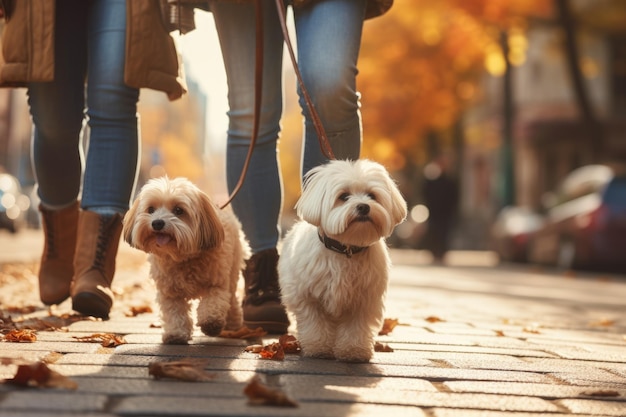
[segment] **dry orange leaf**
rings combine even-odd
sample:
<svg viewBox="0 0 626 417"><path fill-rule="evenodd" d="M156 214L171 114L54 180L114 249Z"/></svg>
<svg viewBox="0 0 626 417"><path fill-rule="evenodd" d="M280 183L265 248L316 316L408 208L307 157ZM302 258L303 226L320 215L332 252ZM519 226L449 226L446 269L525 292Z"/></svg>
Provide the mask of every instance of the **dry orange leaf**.
<svg viewBox="0 0 626 417"><path fill-rule="evenodd" d="M286 334L279 337L278 343L282 346L284 353L290 354L293 353L300 353L301 347L299 341L292 335Z"/></svg>
<svg viewBox="0 0 626 417"><path fill-rule="evenodd" d="M446 321L436 316L429 316L424 319L424 320L431 323L442 322Z"/></svg>
<svg viewBox="0 0 626 417"><path fill-rule="evenodd" d="M126 317L135 317L141 314L152 313L153 311L151 307L147 305L143 305L145 306L132 306L125 314Z"/></svg>
<svg viewBox="0 0 626 417"><path fill-rule="evenodd" d="M533 325L531 326L527 326L522 329L523 332L535 334L541 334L541 333L538 326Z"/></svg>
<svg viewBox="0 0 626 417"><path fill-rule="evenodd" d="M32 343L38 340L35 331L29 329L25 329L19 330L15 329L10 331L4 335L4 340L8 342L21 343Z"/></svg>
<svg viewBox="0 0 626 417"><path fill-rule="evenodd" d="M43 362L36 362L32 363L19 365L15 375L12 379L6 379L4 383L26 387L57 388L66 389L76 389L77 385L76 382L52 370Z"/></svg>
<svg viewBox="0 0 626 417"><path fill-rule="evenodd" d="M503 331L501 330L494 330L494 331L496 335L496 336L500 337L504 337L505 335Z"/></svg>
<svg viewBox="0 0 626 417"><path fill-rule="evenodd" d="M248 403L252 405L266 405L286 407L298 407L298 404L281 391L279 390L270 388L262 383L258 375L255 375L246 386L244 389L244 393L248 398Z"/></svg>
<svg viewBox="0 0 626 417"><path fill-rule="evenodd" d="M393 329L397 326L399 322L398 319L393 319L385 318L381 329L378 334L381 335L387 335L392 332Z"/></svg>
<svg viewBox="0 0 626 417"><path fill-rule="evenodd" d="M264 336L268 333L261 328L263 327L258 327L255 329L251 329L244 326L239 329L234 331L230 330L223 330L218 337L227 338L242 339L246 339L260 337Z"/></svg>
<svg viewBox="0 0 626 417"><path fill-rule="evenodd" d="M260 353L263 349L263 345L259 344L253 344L255 345L250 345L245 348L246 353L247 352L254 353Z"/></svg>
<svg viewBox="0 0 626 417"><path fill-rule="evenodd" d="M104 347L115 347L127 343L123 337L118 335L107 333L98 333L88 336L80 337L72 336L79 341L85 342L96 343L100 343Z"/></svg>
<svg viewBox="0 0 626 417"><path fill-rule="evenodd" d="M394 352L393 348L391 348L388 344L384 344L379 342L375 342L374 349L374 351L379 352Z"/></svg>
<svg viewBox="0 0 626 417"><path fill-rule="evenodd" d="M208 361L204 360L196 360L189 359L185 360L166 362L160 362L158 361L150 363L148 369L149 375L153 376L156 380L163 378L170 378L190 382L203 382L211 380L215 377L207 373L204 369Z"/></svg>
<svg viewBox="0 0 626 417"><path fill-rule="evenodd" d="M259 353L261 358L263 359L278 360L276 361L284 360L285 356L284 350L281 344L277 342L264 346L263 348Z"/></svg>

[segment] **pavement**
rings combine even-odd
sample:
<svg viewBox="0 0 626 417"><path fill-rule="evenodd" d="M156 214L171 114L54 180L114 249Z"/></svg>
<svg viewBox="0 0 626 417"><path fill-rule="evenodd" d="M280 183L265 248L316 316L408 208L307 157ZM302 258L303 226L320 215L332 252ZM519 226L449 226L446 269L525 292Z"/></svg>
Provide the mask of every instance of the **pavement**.
<svg viewBox="0 0 626 417"><path fill-rule="evenodd" d="M492 417L626 416L626 276L552 271L526 265L500 265L490 252L451 252L444 265L432 265L426 252L391 250L393 262L385 317L397 319L399 324L388 334L376 338L393 352L376 352L370 364L352 364L287 354L283 361L262 359L259 354L245 351L252 344L268 345L278 340L271 336L240 339L207 337L197 331L189 346L161 345L153 288L149 279L145 255L121 244L115 281L116 302L109 321L74 320L67 302L49 311L38 302L36 279L37 260L42 244L38 230L14 235L0 232L0 309L16 323L24 325L43 320L60 322L64 325L36 332L37 341L29 343L0 342L0 379L12 379L21 363L43 361L52 370L74 382L67 388L18 387L0 383L0 417L97 416L363 416ZM167 378L156 379L147 372L150 363L183 360L199 364L209 378L199 383ZM256 375L265 386L281 392L296 403L296 408L250 404L244 390ZM112 348L79 340L97 334L115 334L127 342ZM153 306L153 312L128 314L133 307Z"/></svg>

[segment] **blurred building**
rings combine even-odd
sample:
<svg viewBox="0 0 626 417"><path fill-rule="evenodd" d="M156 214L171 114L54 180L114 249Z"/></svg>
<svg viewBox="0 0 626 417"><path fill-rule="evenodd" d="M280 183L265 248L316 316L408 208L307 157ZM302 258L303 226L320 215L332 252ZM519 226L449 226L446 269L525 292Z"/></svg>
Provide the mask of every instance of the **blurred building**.
<svg viewBox="0 0 626 417"><path fill-rule="evenodd" d="M527 28L526 37L527 44L525 61L521 65L513 67L511 75L512 123L511 145L514 183L513 195L515 204L539 208L543 193L552 189L572 170L586 164L608 162L626 162L626 28L602 17L611 13L611 7L625 7L624 2L576 0L571 2L577 24L577 44L585 88L598 123L591 131L581 116L568 70L563 31L558 21L535 21ZM462 181L462 213L464 218L473 220L464 222L469 240L479 248L485 244L486 231L496 213L503 205L504 171L502 153L504 125L504 88L503 77L486 75L483 82L484 98L467 113L464 122L465 150ZM622 15L626 15L626 10L621 10Z"/></svg>

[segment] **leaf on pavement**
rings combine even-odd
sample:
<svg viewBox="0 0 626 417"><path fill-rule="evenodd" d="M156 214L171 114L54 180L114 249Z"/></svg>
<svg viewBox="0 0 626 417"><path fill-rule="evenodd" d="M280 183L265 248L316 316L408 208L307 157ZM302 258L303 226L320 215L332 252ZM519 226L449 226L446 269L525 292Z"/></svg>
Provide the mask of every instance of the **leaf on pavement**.
<svg viewBox="0 0 626 417"><path fill-rule="evenodd" d="M429 316L424 319L424 320L430 323L444 322L446 321L436 316Z"/></svg>
<svg viewBox="0 0 626 417"><path fill-rule="evenodd" d="M255 375L249 382L244 389L244 393L248 398L248 403L251 405L265 405L287 407L298 407L298 404L281 391L277 389L270 388L262 383L258 375Z"/></svg>
<svg viewBox="0 0 626 417"><path fill-rule="evenodd" d="M301 347L299 341L293 335L287 334L283 334L285 335L280 336L278 342L282 347L284 352L288 354L296 353L300 353Z"/></svg>
<svg viewBox="0 0 626 417"><path fill-rule="evenodd" d="M284 360L285 356L284 350L281 344L277 342L275 342L268 345L263 346L263 349L259 352L261 359L267 359L279 361Z"/></svg>
<svg viewBox="0 0 626 417"><path fill-rule="evenodd" d="M203 382L211 380L215 377L204 370L204 368L208 362L205 360L198 360L189 359L185 360L165 362L157 361L150 363L148 369L149 375L153 376L155 379L168 378L190 382Z"/></svg>
<svg viewBox="0 0 626 417"><path fill-rule="evenodd" d="M12 379L8 379L4 380L5 383L24 387L52 388L69 389L75 390L78 386L76 382L67 377L62 375L51 369L44 362L35 362L33 363L19 365L15 375Z"/></svg>
<svg viewBox="0 0 626 417"><path fill-rule="evenodd" d="M392 332L394 328L398 325L399 322L398 319L393 319L385 318L381 329L378 334L381 335L387 335Z"/></svg>
<svg viewBox="0 0 626 417"><path fill-rule="evenodd" d="M244 339L255 338L264 336L268 333L261 328L263 327L258 327L255 329L251 329L244 326L237 330L224 330L220 333L219 337L225 338L240 339Z"/></svg>
<svg viewBox="0 0 626 417"><path fill-rule="evenodd" d="M72 336L77 340L83 342L96 343L100 343L104 347L115 347L127 343L123 337L121 336L109 333L97 333L89 336L80 337Z"/></svg>
<svg viewBox="0 0 626 417"><path fill-rule="evenodd" d="M141 314L145 314L153 312L152 308L148 305L145 305L141 306L134 306L130 307L128 311L124 313L126 317L135 317Z"/></svg>
<svg viewBox="0 0 626 417"><path fill-rule="evenodd" d="M15 329L10 331L4 335L4 340L8 342L19 343L32 343L38 340L35 331L29 329L25 329L19 330Z"/></svg>
<svg viewBox="0 0 626 417"><path fill-rule="evenodd" d="M374 349L375 352L394 352L393 348L391 348L388 344L384 344L380 342L375 342Z"/></svg>

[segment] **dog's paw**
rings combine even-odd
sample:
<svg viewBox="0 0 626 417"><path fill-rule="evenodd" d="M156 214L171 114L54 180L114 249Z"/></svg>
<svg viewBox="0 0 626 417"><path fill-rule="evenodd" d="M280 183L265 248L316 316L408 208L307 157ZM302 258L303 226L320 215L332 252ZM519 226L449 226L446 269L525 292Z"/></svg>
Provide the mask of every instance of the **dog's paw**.
<svg viewBox="0 0 626 417"><path fill-rule="evenodd" d="M224 329L225 323L220 321L213 321L209 322L199 323L200 328L203 333L209 336L219 336L223 329Z"/></svg>
<svg viewBox="0 0 626 417"><path fill-rule="evenodd" d="M191 337L187 335L177 334L163 334L162 338L163 344L174 345L187 345L189 340L191 339Z"/></svg>

